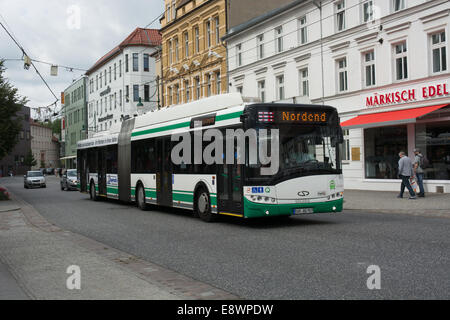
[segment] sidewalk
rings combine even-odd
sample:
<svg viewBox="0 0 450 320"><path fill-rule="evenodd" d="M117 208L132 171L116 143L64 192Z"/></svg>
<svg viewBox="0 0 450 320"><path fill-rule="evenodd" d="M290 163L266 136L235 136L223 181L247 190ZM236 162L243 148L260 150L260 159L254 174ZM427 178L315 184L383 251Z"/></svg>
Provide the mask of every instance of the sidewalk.
<svg viewBox="0 0 450 320"><path fill-rule="evenodd" d="M51 299L62 300L71 299L90 300L105 299L166 300L237 299L237 297L221 290L135 257L82 236L59 228L49 223L30 206L18 198L10 201L0 201L0 299L27 299ZM71 274L67 273L68 266L79 265L81 272L81 290L68 290L66 283Z"/></svg>
<svg viewBox="0 0 450 320"><path fill-rule="evenodd" d="M450 217L450 194L427 193L425 198L417 198L417 200L408 200L409 195L406 191L404 198L400 199L396 198L399 192L375 191L353 190L345 190L344 195L344 210L362 210L368 212L397 213L425 216Z"/></svg>

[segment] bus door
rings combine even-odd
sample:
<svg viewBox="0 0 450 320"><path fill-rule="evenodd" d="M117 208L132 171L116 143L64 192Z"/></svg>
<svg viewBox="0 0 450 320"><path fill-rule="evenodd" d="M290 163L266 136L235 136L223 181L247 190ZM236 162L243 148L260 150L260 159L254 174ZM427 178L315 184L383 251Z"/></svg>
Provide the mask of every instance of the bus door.
<svg viewBox="0 0 450 320"><path fill-rule="evenodd" d="M106 148L99 148L98 151L98 189L99 195L105 195L107 194L106 183Z"/></svg>
<svg viewBox="0 0 450 320"><path fill-rule="evenodd" d="M79 155L77 163L78 163L78 176L80 187L80 191L85 192L87 191L87 181L85 173L87 169L87 150L79 150Z"/></svg>
<svg viewBox="0 0 450 320"><path fill-rule="evenodd" d="M219 212L228 213L243 214L243 165L237 164L237 147L235 143L235 164L230 164L218 165L218 208Z"/></svg>
<svg viewBox="0 0 450 320"><path fill-rule="evenodd" d="M157 168L156 180L157 196L157 204L163 206L172 206L173 204L172 192L173 178L172 166L171 153L171 141L170 137L156 139Z"/></svg>

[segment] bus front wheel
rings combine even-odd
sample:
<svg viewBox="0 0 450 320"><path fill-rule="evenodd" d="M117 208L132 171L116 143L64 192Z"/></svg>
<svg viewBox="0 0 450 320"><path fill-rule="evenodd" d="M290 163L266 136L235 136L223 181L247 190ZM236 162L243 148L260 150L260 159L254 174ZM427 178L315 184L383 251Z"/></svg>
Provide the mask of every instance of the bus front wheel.
<svg viewBox="0 0 450 320"><path fill-rule="evenodd" d="M216 215L212 214L211 211L210 197L208 191L203 188L201 188L196 192L195 212L200 218L201 219L206 222L213 222L217 219Z"/></svg>

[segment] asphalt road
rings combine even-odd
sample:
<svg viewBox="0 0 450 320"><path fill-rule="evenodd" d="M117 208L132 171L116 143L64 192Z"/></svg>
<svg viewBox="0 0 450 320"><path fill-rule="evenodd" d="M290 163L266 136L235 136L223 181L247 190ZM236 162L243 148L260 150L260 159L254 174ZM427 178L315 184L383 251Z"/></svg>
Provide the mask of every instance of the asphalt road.
<svg viewBox="0 0 450 320"><path fill-rule="evenodd" d="M12 192L31 204L49 221L63 228L86 236L149 261L228 291L245 299L450 299L450 219L379 213L350 212L292 217L287 219L251 220L224 218L218 223L207 224L192 216L187 210L169 210L141 211L132 205L126 205L111 201L91 202L87 195L76 192L61 192L57 178L49 178L47 189L25 190L21 178L3 178L0 182ZM381 271L381 290L369 290L366 283L369 276L366 269L371 265L378 265Z"/></svg>

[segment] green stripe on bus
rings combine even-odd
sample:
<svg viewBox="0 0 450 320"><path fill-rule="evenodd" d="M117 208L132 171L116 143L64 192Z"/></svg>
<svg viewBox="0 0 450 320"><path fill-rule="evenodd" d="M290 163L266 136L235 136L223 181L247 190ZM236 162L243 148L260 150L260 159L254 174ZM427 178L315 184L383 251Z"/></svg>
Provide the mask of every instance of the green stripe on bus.
<svg viewBox="0 0 450 320"><path fill-rule="evenodd" d="M157 196L157 195L156 191L148 191L146 190L145 192L146 198L155 198L156 200Z"/></svg>
<svg viewBox="0 0 450 320"><path fill-rule="evenodd" d="M193 193L192 195L184 194L173 193L173 201L181 201L186 202L193 203Z"/></svg>
<svg viewBox="0 0 450 320"><path fill-rule="evenodd" d="M144 130L139 132L135 132L130 136L135 137L159 132L171 130L188 127L190 127L191 123L190 121L188 122L184 122L172 125L151 129ZM243 111L227 114L217 116L216 119L217 122L222 121L228 120L240 117L243 113Z"/></svg>
<svg viewBox="0 0 450 320"><path fill-rule="evenodd" d="M118 194L118 189L114 189L114 188L107 187L107 193L110 194Z"/></svg>

